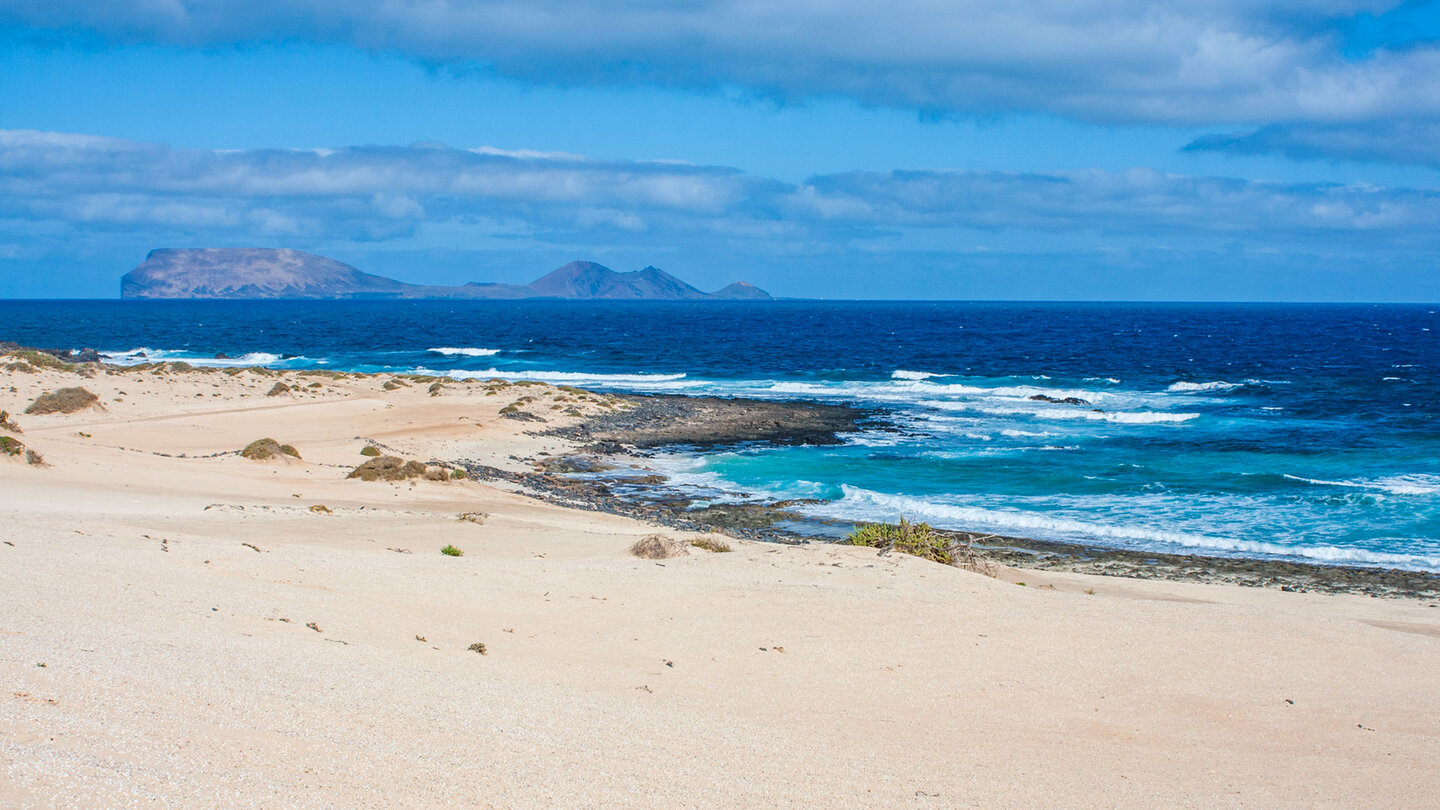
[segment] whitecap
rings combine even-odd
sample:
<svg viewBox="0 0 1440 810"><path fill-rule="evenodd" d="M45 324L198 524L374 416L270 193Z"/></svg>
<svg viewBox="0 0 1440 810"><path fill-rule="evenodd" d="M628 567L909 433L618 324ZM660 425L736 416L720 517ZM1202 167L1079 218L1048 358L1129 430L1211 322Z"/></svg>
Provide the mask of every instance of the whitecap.
<svg viewBox="0 0 1440 810"><path fill-rule="evenodd" d="M939 376L946 376L937 373L897 369L891 375L892 379L903 380L922 380Z"/></svg>
<svg viewBox="0 0 1440 810"><path fill-rule="evenodd" d="M479 357L492 356L498 354L500 350L484 348L458 347L442 347L438 348L427 348L427 352L450 356L457 355L462 356Z"/></svg>
<svg viewBox="0 0 1440 810"><path fill-rule="evenodd" d="M1418 474L1406 474L1377 478L1348 480L1335 480L1315 479L1286 474L1284 478L1319 486L1328 486L1366 490L1398 495L1440 495L1440 475Z"/></svg>
<svg viewBox="0 0 1440 810"><path fill-rule="evenodd" d="M550 371L525 371L492 369L478 370L453 369L443 373L419 367L413 373L448 376L458 379L480 379L497 378L509 380L529 380L584 385L649 385L680 382L686 379L686 374L615 374Z"/></svg>

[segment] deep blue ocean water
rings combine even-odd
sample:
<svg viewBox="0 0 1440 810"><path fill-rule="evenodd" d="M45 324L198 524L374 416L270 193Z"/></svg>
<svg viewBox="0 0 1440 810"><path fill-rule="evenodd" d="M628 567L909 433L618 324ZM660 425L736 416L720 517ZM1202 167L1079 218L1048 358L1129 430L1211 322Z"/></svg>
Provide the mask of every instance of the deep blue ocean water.
<svg viewBox="0 0 1440 810"><path fill-rule="evenodd" d="M820 399L885 408L903 431L865 431L837 447L740 449L708 454L678 453L655 460L679 482L716 491L826 499L813 514L850 520L921 519L946 527L1138 548L1440 570L1440 318L1434 305L1211 305L880 302L248 302L0 301L0 338L33 345L100 348L122 362L143 348L151 358L205 360L221 353L240 359L213 362L536 379L619 390ZM1054 404L1031 397L1080 398L1086 405Z"/></svg>

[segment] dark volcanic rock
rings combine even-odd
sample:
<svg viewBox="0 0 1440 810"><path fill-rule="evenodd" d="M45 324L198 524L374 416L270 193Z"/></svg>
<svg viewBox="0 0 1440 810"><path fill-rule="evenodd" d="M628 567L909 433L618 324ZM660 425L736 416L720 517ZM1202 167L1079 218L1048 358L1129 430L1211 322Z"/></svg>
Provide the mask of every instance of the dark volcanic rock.
<svg viewBox="0 0 1440 810"><path fill-rule="evenodd" d="M1029 396L1029 400L1057 404L1084 406L1090 405L1089 401L1076 397L1072 397L1058 398L1042 394Z"/></svg>
<svg viewBox="0 0 1440 810"><path fill-rule="evenodd" d="M557 429L554 434L599 446L611 443L646 448L667 445L685 445L703 447L757 442L784 445L812 444L820 445L841 443L836 434L855 431L875 417L872 412L844 405L669 395L630 395L622 398L631 407L590 417L576 426Z"/></svg>

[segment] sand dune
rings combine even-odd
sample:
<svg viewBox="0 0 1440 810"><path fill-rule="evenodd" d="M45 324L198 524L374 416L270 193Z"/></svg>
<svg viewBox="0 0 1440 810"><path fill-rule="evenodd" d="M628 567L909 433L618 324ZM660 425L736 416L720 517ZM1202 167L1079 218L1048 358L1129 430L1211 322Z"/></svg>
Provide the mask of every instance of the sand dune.
<svg viewBox="0 0 1440 810"><path fill-rule="evenodd" d="M86 378L53 370L0 375L0 407L16 415L41 391L83 384L104 406L68 415L14 416L46 466L0 459L0 806L999 807L1427 806L1440 794L1440 609L1427 602L1006 570L996 579L911 558L831 545L793 547L729 540L735 551L644 561L627 552L645 534L689 535L628 519L560 508L474 481L361 482L344 478L368 442L422 463L464 458L511 470L565 443L524 433L536 425L498 417L518 391L456 382L432 397L425 383L382 391L383 378L284 377L299 393L265 396L279 378L252 373L128 371ZM296 446L302 458L252 462L232 453L261 436ZM557 424L576 417L541 408L555 389L533 386L534 409Z"/></svg>

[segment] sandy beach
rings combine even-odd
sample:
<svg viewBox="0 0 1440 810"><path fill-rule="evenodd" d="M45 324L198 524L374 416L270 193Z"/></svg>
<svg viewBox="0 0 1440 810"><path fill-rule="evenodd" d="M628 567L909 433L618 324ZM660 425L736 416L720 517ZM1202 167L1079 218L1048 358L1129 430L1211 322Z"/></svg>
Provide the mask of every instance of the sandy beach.
<svg viewBox="0 0 1440 810"><path fill-rule="evenodd" d="M44 458L0 457L0 805L8 807L1319 807L1422 807L1440 792L1440 608L1433 599L1373 597L1004 568L994 578L897 554L839 545L781 545L728 537L729 554L698 549L661 561L632 556L631 544L656 532L686 543L709 535L538 501L508 483L451 478L456 458L519 473L574 443L535 433L624 407L573 389L505 384L241 370L30 368L0 370L0 406L23 432L7 433ZM347 479L367 448L431 466L431 476L391 482ZM99 400L75 413L24 414L41 393L82 385ZM293 446L300 458L245 459L235 452L262 437Z"/></svg>

